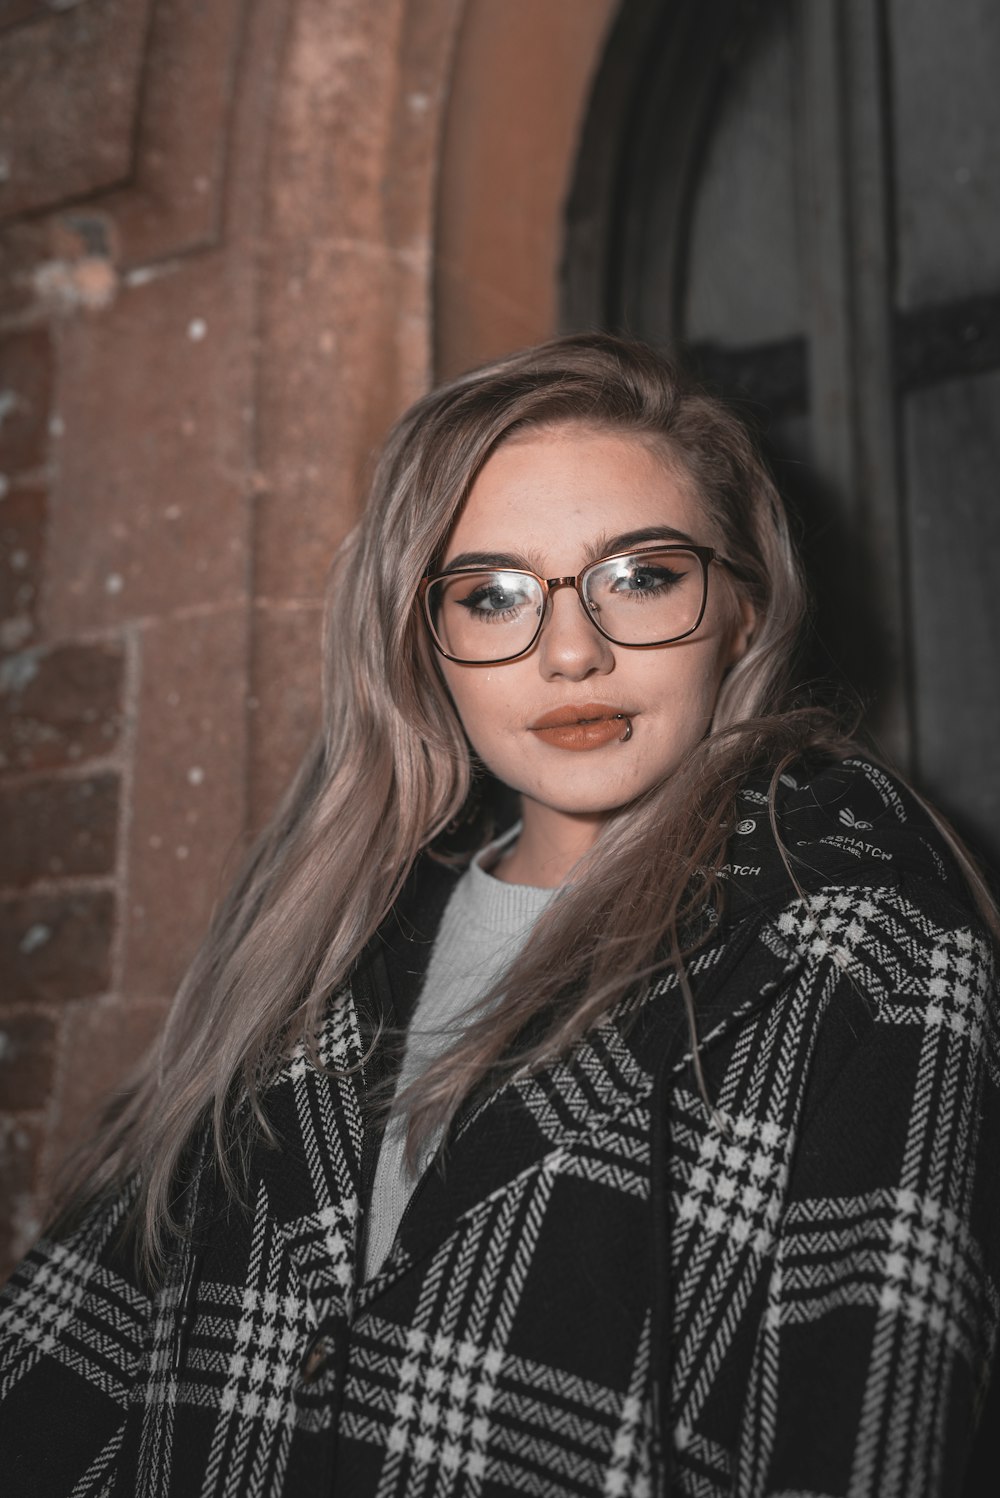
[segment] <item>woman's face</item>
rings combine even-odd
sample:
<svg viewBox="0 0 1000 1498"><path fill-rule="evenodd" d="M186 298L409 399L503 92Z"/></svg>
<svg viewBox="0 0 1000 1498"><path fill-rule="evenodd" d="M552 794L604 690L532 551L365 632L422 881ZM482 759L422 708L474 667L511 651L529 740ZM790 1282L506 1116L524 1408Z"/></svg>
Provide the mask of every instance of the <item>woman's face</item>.
<svg viewBox="0 0 1000 1498"><path fill-rule="evenodd" d="M746 650L753 616L738 600L725 569L711 565L706 613L696 633L672 644L644 649L616 645L601 635L587 617L574 588L553 589L542 631L528 655L497 665L463 665L441 658L441 669L471 744L493 774L522 795L526 821L534 806L575 816L605 817L665 779L709 728L724 673ZM589 561L658 539L718 545L702 507L649 445L633 437L572 423L521 434L501 445L482 469L450 537L442 567L461 565L463 556L487 554L495 565L526 568L547 579L578 574ZM584 720L607 719L605 728L549 733L538 725L558 708Z"/></svg>

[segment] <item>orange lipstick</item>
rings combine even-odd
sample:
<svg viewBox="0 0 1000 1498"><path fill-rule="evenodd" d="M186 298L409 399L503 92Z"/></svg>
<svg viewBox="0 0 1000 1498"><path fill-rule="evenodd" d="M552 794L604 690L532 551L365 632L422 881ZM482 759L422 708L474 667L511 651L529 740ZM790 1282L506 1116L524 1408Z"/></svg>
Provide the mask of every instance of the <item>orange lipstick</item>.
<svg viewBox="0 0 1000 1498"><path fill-rule="evenodd" d="M631 734L631 715L607 704L587 703L559 708L543 715L530 729L537 737L554 747L574 751L595 749L615 741L627 741Z"/></svg>

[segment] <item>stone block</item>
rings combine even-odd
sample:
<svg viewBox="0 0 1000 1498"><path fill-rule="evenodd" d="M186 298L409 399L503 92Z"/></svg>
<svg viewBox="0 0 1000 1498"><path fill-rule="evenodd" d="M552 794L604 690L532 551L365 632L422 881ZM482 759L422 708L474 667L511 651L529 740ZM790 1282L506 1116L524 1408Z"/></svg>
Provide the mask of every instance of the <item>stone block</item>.
<svg viewBox="0 0 1000 1498"><path fill-rule="evenodd" d="M40 1108L48 1102L52 1087L55 1059L56 1028L52 1019L43 1014L19 1013L4 1015L0 1020L0 1110L15 1111Z"/></svg>
<svg viewBox="0 0 1000 1498"><path fill-rule="evenodd" d="M425 0L422 4L405 6L399 49L399 75L394 94L390 144L391 164L383 185L386 240L395 250L428 255L434 240L442 121L452 81L452 65L457 34L469 7L465 0Z"/></svg>
<svg viewBox="0 0 1000 1498"><path fill-rule="evenodd" d="M31 770L59 767L109 755L116 749L122 726L124 661L122 646L107 642L21 651L0 663L0 768Z"/></svg>
<svg viewBox="0 0 1000 1498"><path fill-rule="evenodd" d="M332 552L357 515L369 456L399 412L428 387L430 371L429 290L434 148L447 51L458 16L451 0L415 7L396 4L365 8L343 0L308 0L295 6L284 55L271 147L262 287L262 347L258 451L262 488L257 513L255 580L264 598L317 599Z"/></svg>
<svg viewBox="0 0 1000 1498"><path fill-rule="evenodd" d="M12 485L0 500L0 653L18 651L36 636L47 520L47 492L41 487Z"/></svg>
<svg viewBox="0 0 1000 1498"><path fill-rule="evenodd" d="M271 177L276 221L288 243L302 242L304 238L378 246L384 243L384 196L387 186L392 117L397 88L401 19L408 7L397 0L375 5L359 5L356 0L300 0L291 11L280 86L276 97L271 152Z"/></svg>
<svg viewBox="0 0 1000 1498"><path fill-rule="evenodd" d="M155 1039L165 1016L165 1005L110 999L102 1003L76 1006L65 1018L64 1063L59 1075L55 1109L55 1121L47 1152L53 1176L80 1141L88 1136L110 1095L121 1086Z"/></svg>
<svg viewBox="0 0 1000 1498"><path fill-rule="evenodd" d="M124 914L126 937L125 991L135 996L159 998L171 994L205 931L224 884L224 870L238 854L244 826L246 785L246 687L248 675L248 620L242 608L213 614L150 625L143 630L132 809L129 836L129 900Z"/></svg>
<svg viewBox="0 0 1000 1498"><path fill-rule="evenodd" d="M251 695L250 817L254 829L263 827L292 778L321 721L321 609L317 606L302 606L292 609L260 605L254 610Z"/></svg>
<svg viewBox="0 0 1000 1498"><path fill-rule="evenodd" d="M615 0L536 0L507 4L468 0L457 45L443 141L440 149L436 231L435 344L437 377L445 378L510 350L549 336L556 332L565 207L592 82L616 9Z"/></svg>
<svg viewBox="0 0 1000 1498"><path fill-rule="evenodd" d="M114 927L114 896L110 890L77 890L50 895L37 895L0 901L0 1002L7 1004L40 1004L78 999L105 992L111 984L111 949Z"/></svg>
<svg viewBox="0 0 1000 1498"><path fill-rule="evenodd" d="M87 204L72 208L50 219L50 256L36 267L33 278L33 288L38 306L47 316L60 317L80 311L102 311L112 304L119 291L119 276L115 264L115 238L113 226L107 214Z"/></svg>
<svg viewBox="0 0 1000 1498"><path fill-rule="evenodd" d="M46 328L33 328L10 334L0 341L0 471L6 476L41 466L47 459L53 372L51 340Z"/></svg>
<svg viewBox="0 0 1000 1498"><path fill-rule="evenodd" d="M243 596L246 585L248 504L248 334L241 301L222 257L210 254L185 261L177 270L126 291L99 317L75 318L63 324L60 343L60 459L51 497L46 597L48 627L57 635Z"/></svg>
<svg viewBox="0 0 1000 1498"><path fill-rule="evenodd" d="M0 825L6 830L0 845L0 886L17 888L41 879L111 873L115 863L119 789L119 777L111 772L87 778L45 778L0 788Z"/></svg>
<svg viewBox="0 0 1000 1498"><path fill-rule="evenodd" d="M11 217L94 192L128 176L150 0L103 0L66 8L9 31L4 38L4 66L0 73L0 136L5 142L6 171L0 184L0 217Z"/></svg>
<svg viewBox="0 0 1000 1498"><path fill-rule="evenodd" d="M25 1254L39 1235L43 1226L40 1175L42 1131L39 1124L22 1119L0 1118L0 1283Z"/></svg>
<svg viewBox="0 0 1000 1498"><path fill-rule="evenodd" d="M267 356L261 367L258 409L258 450L262 487L256 508L255 582L262 597L315 600L321 596L332 553L358 516L373 455L396 416L427 387L426 280L424 269L384 251L360 250L311 241L272 258L268 267L263 318Z"/></svg>
<svg viewBox="0 0 1000 1498"><path fill-rule="evenodd" d="M230 103L246 8L243 0L159 0L153 11L148 48L156 65L148 69L143 90L141 127L134 173L127 187L108 196L101 205L113 216L116 225L119 263L123 268L162 260L215 242L220 231L225 170L229 155L228 138Z"/></svg>
<svg viewBox="0 0 1000 1498"><path fill-rule="evenodd" d="M16 221L0 227L0 316L7 316L21 311L36 302L35 275L37 267L47 258L49 241L48 226L42 221L30 219L25 221Z"/></svg>

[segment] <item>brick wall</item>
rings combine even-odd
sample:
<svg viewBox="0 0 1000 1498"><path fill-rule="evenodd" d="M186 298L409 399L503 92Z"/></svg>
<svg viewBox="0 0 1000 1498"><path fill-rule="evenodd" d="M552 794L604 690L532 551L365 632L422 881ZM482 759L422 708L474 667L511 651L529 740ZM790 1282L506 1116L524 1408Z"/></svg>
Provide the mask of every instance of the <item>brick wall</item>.
<svg viewBox="0 0 1000 1498"><path fill-rule="evenodd" d="M0 1259L8 1264L36 1234L45 1181L104 1090L118 1082L151 1038L249 827L263 818L311 731L317 699L318 606L327 559L354 516L361 470L374 438L428 382L431 184L440 107L458 4L346 0L82 0L70 9L22 0L0 19L0 896L0 1147L4 1180Z"/></svg>

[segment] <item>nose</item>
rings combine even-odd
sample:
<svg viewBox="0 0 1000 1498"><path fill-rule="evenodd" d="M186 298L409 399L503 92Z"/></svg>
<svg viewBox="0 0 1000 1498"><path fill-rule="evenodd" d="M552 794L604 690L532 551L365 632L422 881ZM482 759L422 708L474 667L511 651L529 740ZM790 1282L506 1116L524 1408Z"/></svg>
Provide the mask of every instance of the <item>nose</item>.
<svg viewBox="0 0 1000 1498"><path fill-rule="evenodd" d="M574 587L562 586L550 590L545 618L538 644L539 669L546 679L565 677L572 680L582 680L593 674L605 674L613 668L614 656L611 644L592 624Z"/></svg>

